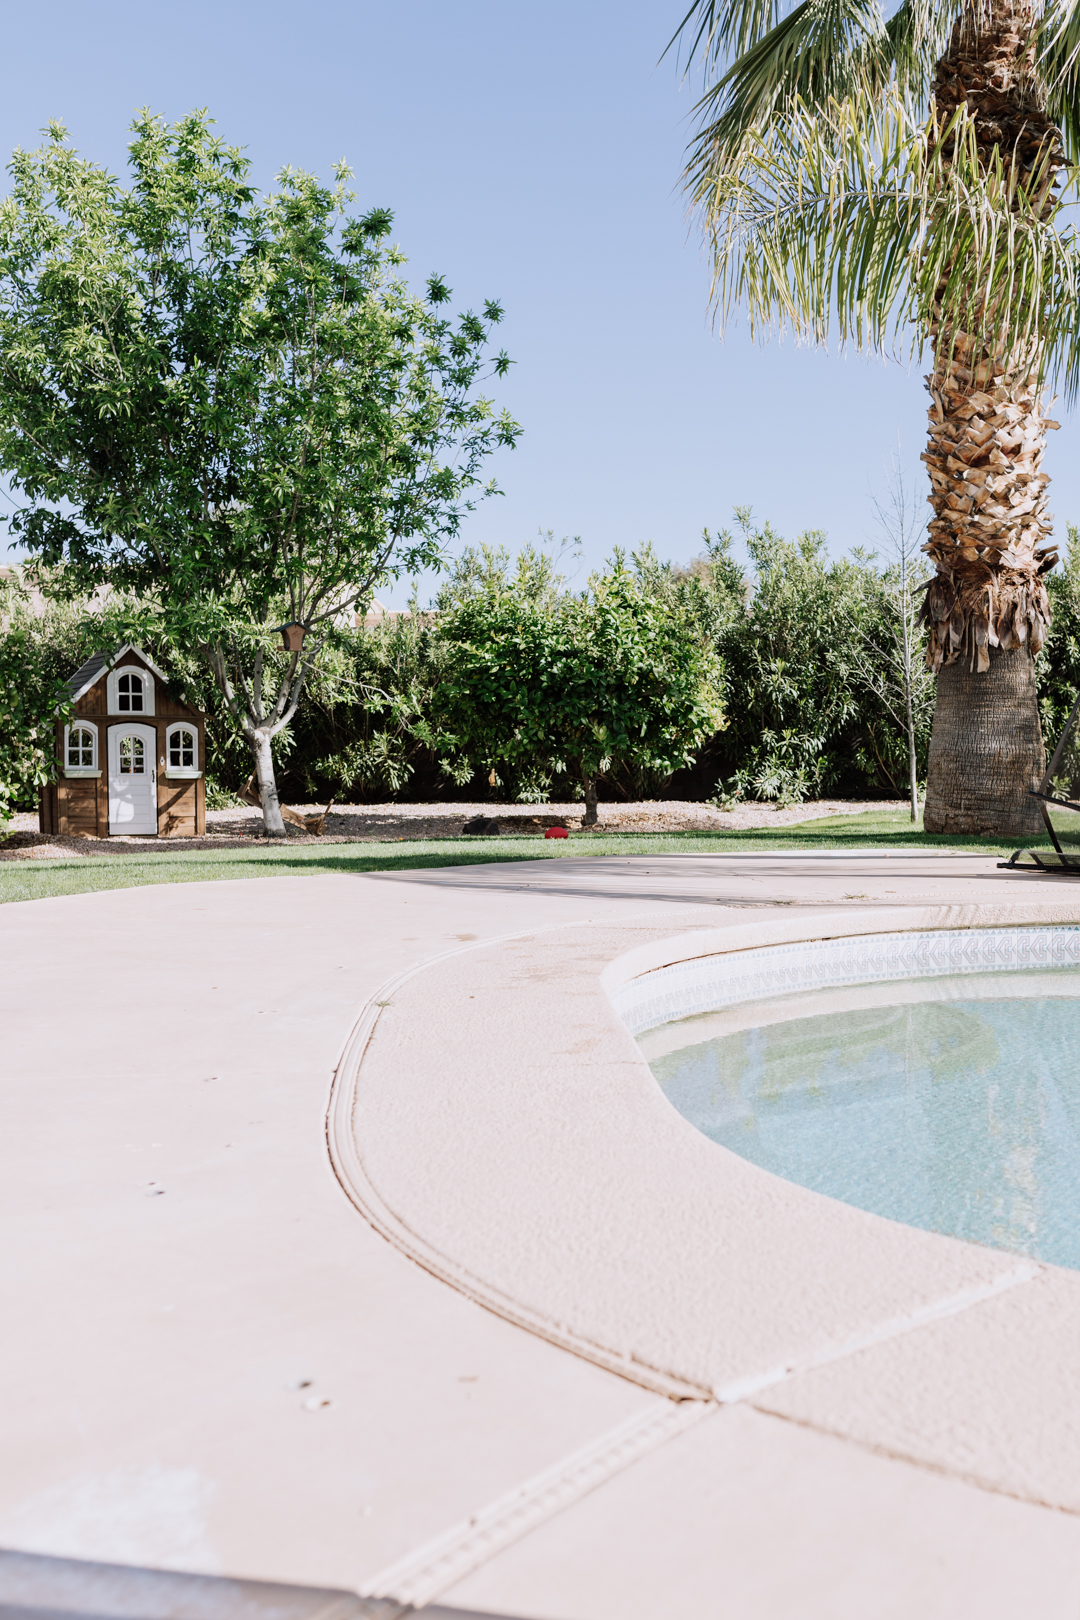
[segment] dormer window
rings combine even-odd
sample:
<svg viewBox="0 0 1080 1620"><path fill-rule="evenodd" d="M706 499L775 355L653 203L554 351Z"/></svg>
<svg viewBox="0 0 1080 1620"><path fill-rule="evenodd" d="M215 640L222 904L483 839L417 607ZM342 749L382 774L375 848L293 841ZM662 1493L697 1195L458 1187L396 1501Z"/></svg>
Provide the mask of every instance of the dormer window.
<svg viewBox="0 0 1080 1620"><path fill-rule="evenodd" d="M118 712L144 712L144 689L142 676L134 672L126 672L119 677L118 686Z"/></svg>
<svg viewBox="0 0 1080 1620"><path fill-rule="evenodd" d="M152 716L155 712L155 681L148 670L123 662L119 667L112 669L108 675L108 712L113 715L136 716Z"/></svg>

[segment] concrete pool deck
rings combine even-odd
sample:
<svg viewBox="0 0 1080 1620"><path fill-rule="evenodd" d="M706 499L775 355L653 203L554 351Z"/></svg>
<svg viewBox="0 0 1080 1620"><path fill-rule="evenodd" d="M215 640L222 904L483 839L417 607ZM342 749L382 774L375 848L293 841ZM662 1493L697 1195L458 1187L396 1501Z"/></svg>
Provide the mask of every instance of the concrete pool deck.
<svg viewBox="0 0 1080 1620"><path fill-rule="evenodd" d="M1080 1599L1080 1275L884 1222L772 1178L703 1139L668 1106L612 1007L603 982L683 952L842 932L1080 919L1080 890L1066 879L999 872L990 857L898 854L588 858L378 874L149 887L9 905L0 910L4 1100L4 1446L0 1456L0 1547L357 1590L401 1601L558 1620L714 1615L778 1620L1077 1614Z"/></svg>

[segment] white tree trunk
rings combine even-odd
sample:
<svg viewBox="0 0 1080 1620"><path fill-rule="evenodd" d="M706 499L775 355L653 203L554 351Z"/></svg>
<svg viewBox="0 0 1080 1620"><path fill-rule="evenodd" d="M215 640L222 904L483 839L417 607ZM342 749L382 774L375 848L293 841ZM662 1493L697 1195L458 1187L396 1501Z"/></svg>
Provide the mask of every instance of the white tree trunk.
<svg viewBox="0 0 1080 1620"><path fill-rule="evenodd" d="M902 622L902 653L906 732L908 748L910 815L913 824L918 820L917 758L914 716L912 669L912 633L913 627L908 575L905 571Z"/></svg>
<svg viewBox="0 0 1080 1620"><path fill-rule="evenodd" d="M248 741L253 753L256 776L264 820L264 828L267 836L287 836L279 800L269 730L255 729L248 735Z"/></svg>

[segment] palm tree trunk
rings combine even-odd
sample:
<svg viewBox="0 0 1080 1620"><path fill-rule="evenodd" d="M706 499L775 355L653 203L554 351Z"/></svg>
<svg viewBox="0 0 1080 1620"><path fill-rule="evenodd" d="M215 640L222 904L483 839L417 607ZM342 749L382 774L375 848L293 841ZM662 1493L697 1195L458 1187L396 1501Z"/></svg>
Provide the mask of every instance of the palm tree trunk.
<svg viewBox="0 0 1080 1620"><path fill-rule="evenodd" d="M1056 563L1046 491L1050 479L1040 470L1047 429L1058 426L1044 415L1037 349L1019 352L938 321L931 328L935 366L926 381L932 399L927 452L933 512L926 549L936 568L921 615L929 630L928 664L938 675L924 823L928 831L991 831L1025 837L1041 827L1036 800L1026 798L1041 771L1043 748L1034 696L1033 660L1046 638L1051 612L1042 576ZM1031 71L1030 0L994 0L990 8L966 6L937 70L933 103L940 126L963 104L974 117L980 159L988 167L998 153L1006 174L1018 186L1061 152L1059 134L1038 102ZM989 712L992 704L1003 706L997 720Z"/></svg>
<svg viewBox="0 0 1080 1620"><path fill-rule="evenodd" d="M930 746L924 827L930 833L996 834L1022 839L1043 833L1039 802L1031 796L1046 768L1036 697L1034 662L1025 647L992 650L985 671L960 658L943 666L938 676L937 703Z"/></svg>

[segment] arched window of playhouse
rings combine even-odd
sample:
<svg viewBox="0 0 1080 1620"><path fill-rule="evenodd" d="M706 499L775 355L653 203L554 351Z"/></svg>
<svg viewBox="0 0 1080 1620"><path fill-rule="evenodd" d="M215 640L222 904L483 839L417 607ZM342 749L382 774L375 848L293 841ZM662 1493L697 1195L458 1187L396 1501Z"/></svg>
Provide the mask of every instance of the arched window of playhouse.
<svg viewBox="0 0 1080 1620"><path fill-rule="evenodd" d="M66 769L97 769L97 735L96 728L84 723L70 726L65 729L65 740L64 761Z"/></svg>
<svg viewBox="0 0 1080 1620"><path fill-rule="evenodd" d="M169 728L167 735L167 763L170 772L183 771L197 772L199 766L198 757L198 742L196 729L186 725L175 725Z"/></svg>

